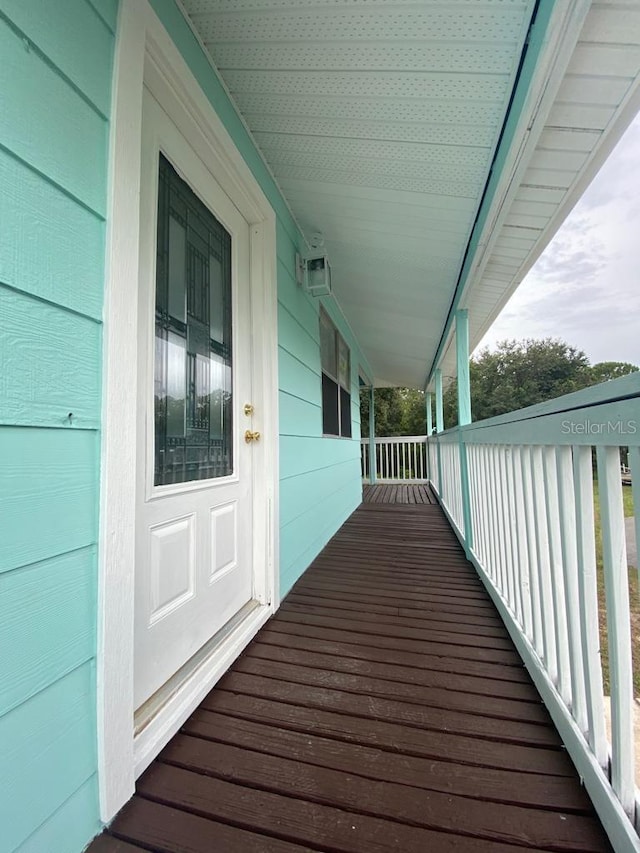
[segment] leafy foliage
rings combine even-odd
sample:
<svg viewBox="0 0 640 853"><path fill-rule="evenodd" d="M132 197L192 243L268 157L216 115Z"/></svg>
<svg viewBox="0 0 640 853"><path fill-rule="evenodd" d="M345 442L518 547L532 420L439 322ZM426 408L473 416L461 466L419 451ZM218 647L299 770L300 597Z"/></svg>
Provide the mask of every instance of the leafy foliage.
<svg viewBox="0 0 640 853"><path fill-rule="evenodd" d="M505 340L497 344L495 350L483 349L470 362L471 397L473 420L477 421L509 412L637 371L639 367L625 362L601 362L591 366L585 353L561 340L545 339ZM426 433L425 395L420 391L403 388L382 388L375 391L376 436L419 435ZM454 379L445 392L443 401L445 428L457 424L457 384ZM369 393L367 389L361 396L362 430L365 437L368 433Z"/></svg>
<svg viewBox="0 0 640 853"><path fill-rule="evenodd" d="M425 396L423 392L414 389L400 388L380 388L375 390L375 418L376 436L421 435L426 434L426 421ZM361 413L362 433L364 437L368 436L369 410L369 393L368 389L361 392Z"/></svg>

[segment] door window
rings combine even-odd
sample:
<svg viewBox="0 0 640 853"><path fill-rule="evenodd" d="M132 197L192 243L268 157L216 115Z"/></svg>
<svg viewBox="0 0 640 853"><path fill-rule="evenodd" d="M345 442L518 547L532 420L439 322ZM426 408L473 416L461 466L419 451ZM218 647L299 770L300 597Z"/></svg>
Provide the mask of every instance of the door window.
<svg viewBox="0 0 640 853"><path fill-rule="evenodd" d="M159 173L155 321L154 396L155 427L154 442L154 485L162 485L223 477L233 473L232 396L231 236L183 180L165 157L160 153Z"/></svg>

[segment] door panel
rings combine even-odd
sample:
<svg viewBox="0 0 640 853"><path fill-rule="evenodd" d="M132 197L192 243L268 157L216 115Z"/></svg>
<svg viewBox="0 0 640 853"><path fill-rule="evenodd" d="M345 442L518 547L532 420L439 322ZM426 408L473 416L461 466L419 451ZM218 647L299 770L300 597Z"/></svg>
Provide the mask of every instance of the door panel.
<svg viewBox="0 0 640 853"><path fill-rule="evenodd" d="M135 705L141 707L253 597L252 534L252 447L240 440L240 433L252 425L242 409L251 399L251 365L249 272L249 225L151 94L145 91L143 111L139 357L136 493Z"/></svg>

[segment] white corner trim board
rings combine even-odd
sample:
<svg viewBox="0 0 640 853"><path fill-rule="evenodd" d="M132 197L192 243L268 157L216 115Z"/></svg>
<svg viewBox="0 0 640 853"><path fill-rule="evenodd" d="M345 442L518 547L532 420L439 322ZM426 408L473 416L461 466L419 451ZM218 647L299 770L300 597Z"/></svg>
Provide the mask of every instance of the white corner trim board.
<svg viewBox="0 0 640 853"><path fill-rule="evenodd" d="M98 762L101 819L108 823L133 794L136 777L166 743L277 606L279 600L278 577L278 504L277 317L275 212L204 93L147 0L122 0L120 6L113 84L106 270L103 408L99 560L97 690ZM180 126L188 141L250 224L252 326L254 406L260 411L263 437L255 465L253 550L265 568L256 581L255 597L259 605L220 646L212 660L207 659L167 702L158 724L134 736L133 662L134 610L136 423L137 389L137 290L140 236L139 217L143 87L147 86L169 114Z"/></svg>

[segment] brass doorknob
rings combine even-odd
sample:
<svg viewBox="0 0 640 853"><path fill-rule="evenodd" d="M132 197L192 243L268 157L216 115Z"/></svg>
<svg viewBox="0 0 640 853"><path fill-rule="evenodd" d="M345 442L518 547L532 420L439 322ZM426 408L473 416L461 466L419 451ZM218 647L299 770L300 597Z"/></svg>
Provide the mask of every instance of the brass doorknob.
<svg viewBox="0 0 640 853"><path fill-rule="evenodd" d="M246 443L249 443L260 440L260 432L256 431L246 430L244 436Z"/></svg>

